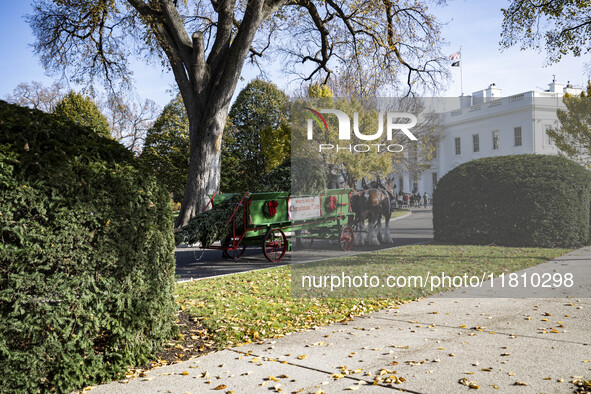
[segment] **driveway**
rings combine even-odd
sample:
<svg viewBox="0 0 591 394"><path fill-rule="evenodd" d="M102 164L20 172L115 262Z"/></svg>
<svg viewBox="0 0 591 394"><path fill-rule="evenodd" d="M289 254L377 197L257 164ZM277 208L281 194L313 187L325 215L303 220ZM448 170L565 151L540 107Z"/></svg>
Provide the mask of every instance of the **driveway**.
<svg viewBox="0 0 591 394"><path fill-rule="evenodd" d="M176 263L176 274L179 281L184 281L236 273L291 264L297 262L299 263L357 253L419 243L429 242L433 240L432 210L428 209L412 209L412 214L408 216L391 220L390 224L391 232L394 244L387 244L376 247L354 247L352 252L341 252L335 245L331 245L327 242L314 242L311 248L304 250L300 249L288 252L280 262L272 263L266 260L260 247L249 247L239 260L225 259L221 257L221 250L202 250L198 248L184 247L175 249Z"/></svg>

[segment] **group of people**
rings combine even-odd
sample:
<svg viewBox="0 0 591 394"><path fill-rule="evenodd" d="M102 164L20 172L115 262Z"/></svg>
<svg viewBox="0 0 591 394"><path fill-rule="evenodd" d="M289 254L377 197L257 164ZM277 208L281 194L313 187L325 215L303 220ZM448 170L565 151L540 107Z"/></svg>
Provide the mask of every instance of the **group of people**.
<svg viewBox="0 0 591 394"><path fill-rule="evenodd" d="M371 188L383 190L388 193L391 203L392 208L409 208L428 207L431 205L431 201L427 193L425 191L422 195L416 190L412 193L406 193L402 191L395 193L395 189L396 185L393 184L393 180L389 178L386 180L386 184L384 184L379 176L378 176L376 180L371 181L368 185L363 177L361 183L361 187L363 190L367 190Z"/></svg>
<svg viewBox="0 0 591 394"><path fill-rule="evenodd" d="M396 194L396 204L397 208L408 207L428 207L430 204L430 200L428 194L425 192L421 197L421 194L417 192L413 193L406 193L401 191Z"/></svg>

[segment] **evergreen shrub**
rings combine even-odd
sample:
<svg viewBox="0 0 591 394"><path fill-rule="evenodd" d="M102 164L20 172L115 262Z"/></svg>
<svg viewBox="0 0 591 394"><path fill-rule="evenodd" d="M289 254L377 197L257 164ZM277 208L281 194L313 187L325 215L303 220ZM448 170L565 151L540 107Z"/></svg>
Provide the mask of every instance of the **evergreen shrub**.
<svg viewBox="0 0 591 394"><path fill-rule="evenodd" d="M439 241L463 244L491 244L511 246L562 247L577 247L590 244L591 173L571 160L558 156L528 154L493 157L475 160L460 165L441 178L434 193L433 204L433 216L435 239Z"/></svg>
<svg viewBox="0 0 591 394"><path fill-rule="evenodd" d="M176 308L172 293L174 284L174 241L169 197L156 180L139 166L131 153L115 141L76 124L64 122L51 115L0 102L0 392L66 392L116 377L127 367L144 363L149 355L174 334Z"/></svg>

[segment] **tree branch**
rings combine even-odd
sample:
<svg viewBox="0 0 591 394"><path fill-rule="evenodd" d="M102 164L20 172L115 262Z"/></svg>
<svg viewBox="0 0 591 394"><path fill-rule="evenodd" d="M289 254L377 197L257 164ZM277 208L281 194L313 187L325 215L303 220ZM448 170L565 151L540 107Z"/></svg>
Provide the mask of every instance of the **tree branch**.
<svg viewBox="0 0 591 394"><path fill-rule="evenodd" d="M215 40L206 62L214 69L220 66L224 59L226 51L229 49L232 36L232 31L234 19L234 0L219 0L214 8L218 15L217 27Z"/></svg>
<svg viewBox="0 0 591 394"><path fill-rule="evenodd" d="M166 22L162 24L167 26L179 52L180 56L188 69L191 63L192 43L187 33L182 20L174 4L169 0L160 0L163 14Z"/></svg>

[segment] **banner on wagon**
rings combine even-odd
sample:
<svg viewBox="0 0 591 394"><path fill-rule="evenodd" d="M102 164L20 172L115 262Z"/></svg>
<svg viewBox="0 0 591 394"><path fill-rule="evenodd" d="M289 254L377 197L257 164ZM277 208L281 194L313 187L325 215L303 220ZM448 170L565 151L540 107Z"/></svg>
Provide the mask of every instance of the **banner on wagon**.
<svg viewBox="0 0 591 394"><path fill-rule="evenodd" d="M312 218L316 218L321 216L321 200L319 196L311 196L307 197L296 197L288 199L288 204L289 216L290 220L303 220Z"/></svg>

